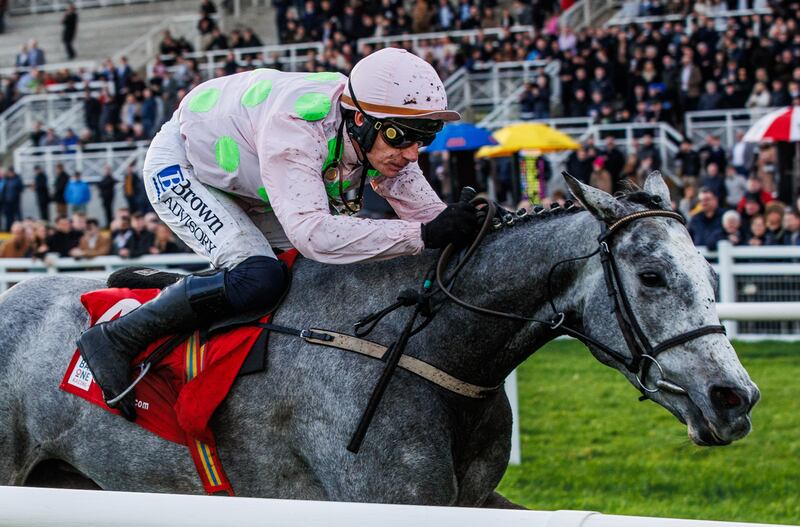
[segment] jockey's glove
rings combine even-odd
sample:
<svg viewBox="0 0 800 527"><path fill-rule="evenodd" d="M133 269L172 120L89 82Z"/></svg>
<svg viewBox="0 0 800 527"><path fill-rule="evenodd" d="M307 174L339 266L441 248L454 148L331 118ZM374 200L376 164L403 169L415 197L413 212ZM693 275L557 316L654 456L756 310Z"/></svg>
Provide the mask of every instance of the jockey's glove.
<svg viewBox="0 0 800 527"><path fill-rule="evenodd" d="M449 204L438 216L428 223L422 225L422 239L426 248L443 248L451 243L457 247L463 247L471 243L479 231L478 210L467 201L463 199L459 202Z"/></svg>

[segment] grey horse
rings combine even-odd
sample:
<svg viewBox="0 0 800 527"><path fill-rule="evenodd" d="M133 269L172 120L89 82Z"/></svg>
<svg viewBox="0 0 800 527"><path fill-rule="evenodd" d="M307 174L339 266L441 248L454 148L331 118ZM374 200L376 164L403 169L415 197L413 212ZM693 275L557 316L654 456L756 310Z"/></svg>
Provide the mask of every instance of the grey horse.
<svg viewBox="0 0 800 527"><path fill-rule="evenodd" d="M237 495L295 499L475 506L510 506L495 490L508 464L511 428L510 404L502 391L480 401L453 394L402 370L393 377L357 456L345 448L384 364L349 352L312 345L290 335L272 335L266 373L241 377L212 420L222 460ZM163 440L57 388L79 336L88 323L78 295L104 286L101 282L71 277L49 277L20 283L0 299L0 484L21 485L52 480L67 470L107 490L200 493L204 492L186 448ZM594 251L600 224L647 207L632 199L616 198L570 179L571 189L586 211L552 211L489 236L460 275L453 292L475 305L549 319L546 280L552 263ZM645 218L629 224L611 243L633 309L644 331L656 343L701 326L719 323L714 306L714 272L692 244L684 226L671 218ZM724 334L708 334L670 349L658 358L665 373L688 392L685 396L661 390L650 397L686 424L692 441L700 445L721 445L744 437L750 430L750 412L760 395ZM274 322L297 328L316 327L349 333L355 321L394 302L400 289L417 287L437 256L431 251L424 255L336 268L301 259L295 266L293 287ZM425 330L410 339L406 352L470 383L487 386L501 385L507 374L558 333L539 323L490 318L448 303ZM572 325L598 341L626 349L612 309L597 256L558 267L554 275L556 306L567 313ZM369 338L389 345L401 331L408 314L401 309L385 317ZM668 190L659 174L649 176L643 191L670 203ZM589 348L599 361L618 370L635 386L635 376L602 350Z"/></svg>

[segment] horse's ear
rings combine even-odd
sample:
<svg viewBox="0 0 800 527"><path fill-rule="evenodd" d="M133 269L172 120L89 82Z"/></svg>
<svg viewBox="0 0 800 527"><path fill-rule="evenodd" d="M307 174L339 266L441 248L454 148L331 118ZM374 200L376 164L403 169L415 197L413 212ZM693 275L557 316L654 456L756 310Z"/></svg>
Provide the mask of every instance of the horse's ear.
<svg viewBox="0 0 800 527"><path fill-rule="evenodd" d="M661 202L660 204L661 208L668 210L672 210L670 193L660 171L656 170L649 174L644 184L644 189L646 192L661 198Z"/></svg>
<svg viewBox="0 0 800 527"><path fill-rule="evenodd" d="M562 173L571 192L578 201L590 212L597 218L607 222L613 221L625 215L625 211L622 204L615 198L609 194L601 190L582 183L572 176L566 173Z"/></svg>

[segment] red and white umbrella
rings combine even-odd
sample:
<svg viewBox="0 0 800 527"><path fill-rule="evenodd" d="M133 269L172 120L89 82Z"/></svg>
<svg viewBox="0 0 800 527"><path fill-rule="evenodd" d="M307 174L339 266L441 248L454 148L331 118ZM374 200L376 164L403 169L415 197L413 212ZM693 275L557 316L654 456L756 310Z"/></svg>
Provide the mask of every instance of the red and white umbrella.
<svg viewBox="0 0 800 527"><path fill-rule="evenodd" d="M793 142L800 141L800 107L789 107L776 110L767 114L762 117L754 124L750 128L744 136L744 141L756 143L767 142Z"/></svg>

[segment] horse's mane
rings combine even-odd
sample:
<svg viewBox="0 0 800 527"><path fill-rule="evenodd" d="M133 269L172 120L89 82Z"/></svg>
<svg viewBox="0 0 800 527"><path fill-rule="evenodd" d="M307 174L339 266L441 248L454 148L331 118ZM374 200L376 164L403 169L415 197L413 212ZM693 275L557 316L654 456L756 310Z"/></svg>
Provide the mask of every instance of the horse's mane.
<svg viewBox="0 0 800 527"><path fill-rule="evenodd" d="M528 210L525 216L525 221L538 223L547 220L549 220L563 216L576 214L585 210L582 206L571 200L566 200L565 206L558 205L547 208L537 205ZM645 191L641 189L633 183L628 183L625 190L615 193L614 197L619 200L634 205L643 206L647 209L655 210L660 208L660 197Z"/></svg>

